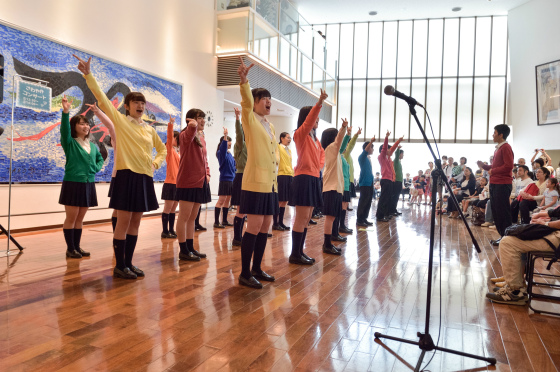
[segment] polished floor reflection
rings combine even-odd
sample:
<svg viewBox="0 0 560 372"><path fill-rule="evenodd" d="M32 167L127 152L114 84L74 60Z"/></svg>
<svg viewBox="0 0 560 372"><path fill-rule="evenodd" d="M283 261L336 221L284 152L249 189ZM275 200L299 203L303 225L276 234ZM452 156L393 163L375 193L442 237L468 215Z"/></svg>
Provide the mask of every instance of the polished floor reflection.
<svg viewBox="0 0 560 372"><path fill-rule="evenodd" d="M64 258L65 245L61 230L30 234L19 234L18 241L27 248L22 255L3 258L0 270L0 370L5 371L245 371L411 371L416 363L420 350L415 346L388 341L376 342L373 333L378 332L416 340L416 332L424 329L428 265L429 212L427 207L402 205L403 216L389 222L349 236L341 257L322 255L322 220L308 231L306 252L318 261L312 266L290 265L287 260L291 247L291 232L275 232L266 251L263 267L278 279L260 291L237 286L241 254L231 246L232 229L212 230L213 211L203 211L201 218L210 230L196 235L195 248L208 254L208 258L196 263L178 261L178 241L160 240L161 220L156 217L145 218L142 222L134 263L146 272L146 277L135 281L118 280L111 276L113 266L111 224L89 226L84 229L81 247L92 252L92 257L79 260ZM442 224L442 251L436 253L435 285L432 300L431 334L441 346L497 358L497 367L487 367L486 363L437 352L426 371L557 371L560 367L560 318L534 314L525 307L490 304L485 298L489 278L501 274L498 253L487 242L497 233L477 227L473 230L484 252L477 254L459 220L444 218ZM350 228L355 224L355 212L350 212ZM560 306L544 303L544 307L553 307L558 311Z"/></svg>

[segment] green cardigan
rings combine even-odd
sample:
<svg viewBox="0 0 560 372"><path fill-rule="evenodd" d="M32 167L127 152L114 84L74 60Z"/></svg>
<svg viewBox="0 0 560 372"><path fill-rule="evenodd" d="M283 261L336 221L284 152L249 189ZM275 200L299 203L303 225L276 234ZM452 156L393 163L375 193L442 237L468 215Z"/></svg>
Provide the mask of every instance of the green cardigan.
<svg viewBox="0 0 560 372"><path fill-rule="evenodd" d="M66 156L65 173L63 180L65 181L80 182L84 183L89 182L95 182L95 174L101 170L104 162L102 157L97 147L90 141L90 154L87 153L81 146L71 135L70 122L68 113L62 113L62 118L60 128L61 140L61 144Z"/></svg>

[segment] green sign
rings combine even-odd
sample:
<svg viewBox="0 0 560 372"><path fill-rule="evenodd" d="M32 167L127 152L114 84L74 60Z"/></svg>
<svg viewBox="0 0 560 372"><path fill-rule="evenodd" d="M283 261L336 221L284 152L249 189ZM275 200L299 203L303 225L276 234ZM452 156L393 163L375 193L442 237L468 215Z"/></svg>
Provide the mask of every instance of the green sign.
<svg viewBox="0 0 560 372"><path fill-rule="evenodd" d="M38 84L20 80L18 80L16 89L17 93L16 106L41 111L51 111L51 103L52 89L43 85Z"/></svg>

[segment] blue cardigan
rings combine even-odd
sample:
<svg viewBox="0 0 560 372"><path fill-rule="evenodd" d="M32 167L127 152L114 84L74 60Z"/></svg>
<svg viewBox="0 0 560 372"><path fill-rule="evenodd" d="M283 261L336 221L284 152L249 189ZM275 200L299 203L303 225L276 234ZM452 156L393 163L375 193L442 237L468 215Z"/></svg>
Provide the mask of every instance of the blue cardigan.
<svg viewBox="0 0 560 372"><path fill-rule="evenodd" d="M220 181L227 181L231 182L234 180L236 169L236 164L234 158L232 154L228 152L228 141L224 141L222 140L219 147L217 154L218 162L219 160Z"/></svg>

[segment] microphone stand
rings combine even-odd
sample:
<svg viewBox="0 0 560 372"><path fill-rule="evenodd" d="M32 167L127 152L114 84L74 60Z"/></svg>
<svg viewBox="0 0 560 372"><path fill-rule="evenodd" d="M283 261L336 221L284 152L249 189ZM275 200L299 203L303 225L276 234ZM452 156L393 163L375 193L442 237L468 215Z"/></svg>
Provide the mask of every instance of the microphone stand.
<svg viewBox="0 0 560 372"><path fill-rule="evenodd" d="M465 226L478 253L481 253L479 246L464 216L457 200L442 169L441 160L437 158L434 152L425 132L422 127L416 114L415 104L409 104L410 113L414 118L432 155L434 160L435 168L431 173L432 181L431 219L430 232L429 265L427 295L427 303L424 333L417 332L420 341L414 341L382 334L378 332L373 333L376 339L382 338L414 345L417 345L422 351L414 371L419 372L426 352L436 350L461 356L485 361L492 365L496 364L496 359L484 357L442 347L435 345L429 332L430 328L430 319L432 288L433 259L434 253L434 241L435 225L437 190L437 186L440 182L445 184L446 188L450 193L449 199L454 203L457 208Z"/></svg>

